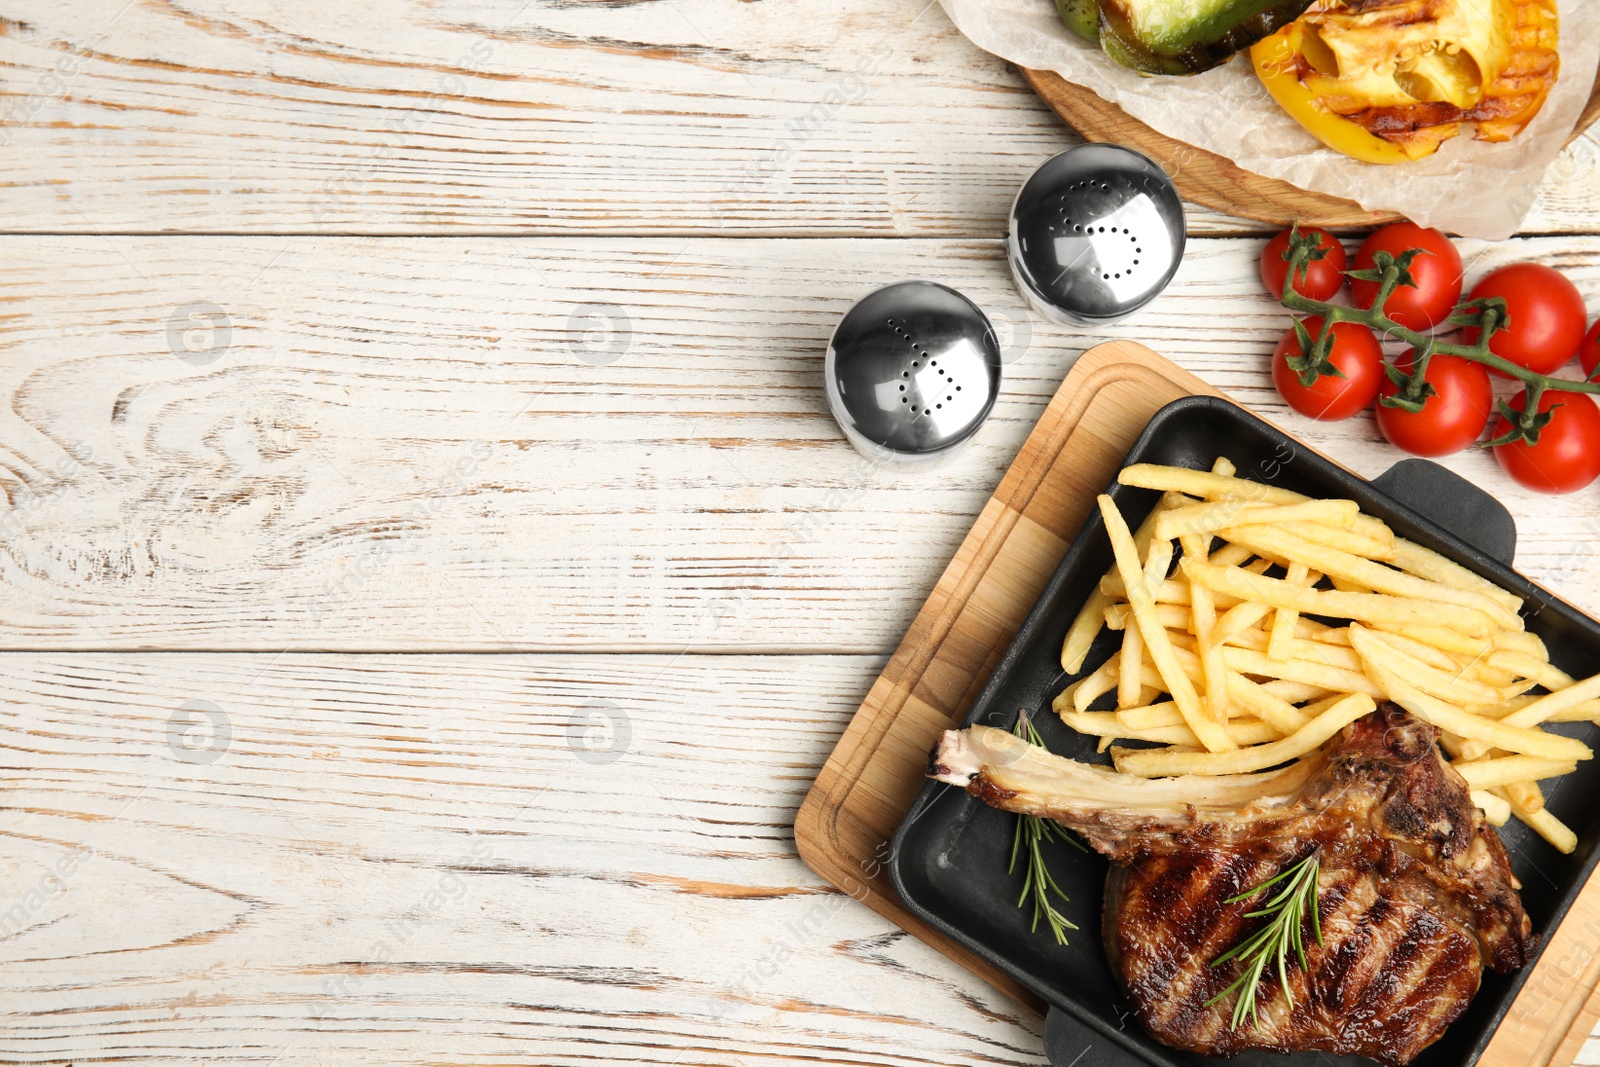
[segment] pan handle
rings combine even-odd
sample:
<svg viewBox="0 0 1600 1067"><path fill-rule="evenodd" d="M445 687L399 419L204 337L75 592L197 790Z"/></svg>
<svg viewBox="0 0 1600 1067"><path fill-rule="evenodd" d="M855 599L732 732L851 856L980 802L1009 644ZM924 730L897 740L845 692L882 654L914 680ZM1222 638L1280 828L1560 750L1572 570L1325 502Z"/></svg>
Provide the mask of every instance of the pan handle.
<svg viewBox="0 0 1600 1067"><path fill-rule="evenodd" d="M1373 487L1447 530L1477 550L1509 567L1513 565L1517 536L1514 520L1505 507L1494 497L1468 480L1427 459L1411 458L1396 463L1371 483Z"/></svg>
<svg viewBox="0 0 1600 1067"><path fill-rule="evenodd" d="M1121 1043L1089 1027L1070 1014L1052 1006L1047 1012L1044 1039L1044 1048L1052 1067L1151 1067L1151 1062Z"/></svg>

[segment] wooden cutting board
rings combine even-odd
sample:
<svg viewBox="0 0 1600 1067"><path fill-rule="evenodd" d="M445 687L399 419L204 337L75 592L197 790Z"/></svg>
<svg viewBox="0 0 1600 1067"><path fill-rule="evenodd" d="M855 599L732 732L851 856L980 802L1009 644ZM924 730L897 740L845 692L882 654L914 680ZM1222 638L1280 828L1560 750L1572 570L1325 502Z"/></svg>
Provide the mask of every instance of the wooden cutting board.
<svg viewBox="0 0 1600 1067"><path fill-rule="evenodd" d="M893 834L922 782L927 752L938 733L959 723L1120 462L1152 415L1169 401L1191 394L1222 394L1150 350L1132 342L1109 342L1084 352L1054 397L825 764L796 818L796 843L803 860L820 876L992 983L1042 1010L1033 994L913 918L901 905L883 868ZM1600 883L1599 879L1586 890L1559 929L1479 1064L1485 1067L1569 1067L1600 1015Z"/></svg>
<svg viewBox="0 0 1600 1067"><path fill-rule="evenodd" d="M1292 184L1244 170L1226 158L1163 135L1090 90L1069 82L1052 72L1023 68L1022 73L1036 93L1062 119L1088 141L1119 143L1139 150L1163 166L1185 199L1239 217L1284 224L1297 219L1303 224L1333 227L1357 227L1386 224L1401 217L1392 213L1367 211L1353 201L1300 188ZM1600 76L1568 142L1584 134L1600 117Z"/></svg>

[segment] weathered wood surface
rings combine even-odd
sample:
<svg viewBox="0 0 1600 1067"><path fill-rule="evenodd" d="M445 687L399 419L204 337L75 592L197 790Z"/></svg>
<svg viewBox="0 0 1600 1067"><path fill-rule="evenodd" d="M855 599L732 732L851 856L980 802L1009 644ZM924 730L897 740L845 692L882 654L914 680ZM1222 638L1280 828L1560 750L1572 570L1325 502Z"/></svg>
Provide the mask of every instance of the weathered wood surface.
<svg viewBox="0 0 1600 1067"><path fill-rule="evenodd" d="M931 0L791 0L781 5L724 0L648 0L623 4L461 0L360 4L227 0L174 4L114 0L11 0L3 13L5 196L0 199L0 231L363 233L730 233L977 237L999 234L1015 188L1040 161L1076 140L1007 64L970 46ZM1590 139L1562 157L1527 222L1529 232L1590 231L1600 194L1600 148ZM1225 216L1199 212L1196 228L1216 233L1262 229Z"/></svg>
<svg viewBox="0 0 1600 1067"><path fill-rule="evenodd" d="M0 650L0 715L0 963L0 1062L1039 1064L1039 1018L821 883L795 859L790 827L805 789L1077 353L1107 336L1140 340L1369 476L1395 459L1366 420L1325 428L1285 414L1262 369L1283 319L1255 286L1258 225L1191 209L1191 254L1171 294L1134 321L1102 332L1063 331L1022 314L996 243L1016 186L1041 160L1076 141L1007 65L970 47L927 0L828 0L321 4L298 0L15 0L0 11L0 347ZM840 312L870 287L915 274L958 284L992 311L1015 356L996 415L963 459L934 475L897 475L859 463L825 413L819 355ZM1600 609L1593 494L1549 500L1520 493L1481 455L1450 462L1506 500L1521 526L1520 566L1593 611ZM1589 139L1554 166L1527 225L1532 233L1592 234L1600 204L1600 147ZM1534 254L1568 268L1600 308L1600 245L1589 235L1504 244L1471 268ZM57 882L41 879L82 845L96 850Z"/></svg>
<svg viewBox="0 0 1600 1067"><path fill-rule="evenodd" d="M1113 328L1070 332L1024 317L997 242L539 239L393 240L366 239L10 237L0 242L0 293L9 309L0 377L0 474L12 503L0 542L0 644L11 649L736 650L885 653L898 640L1078 351L1107 336L1140 340L1369 477L1399 457L1378 439L1370 417L1324 426L1287 413L1271 388L1264 358L1288 320L1255 280L1255 241L1195 239L1173 289L1144 314ZM821 396L821 356L836 317L861 293L901 276L934 276L970 292L1013 336L1005 390L993 420L955 465L930 475L876 470L845 446ZM1448 461L1501 497L1521 520L1521 568L1592 610L1600 610L1591 494L1549 499L1522 492L1481 452ZM1473 271L1524 254L1561 264L1600 306L1600 253L1589 238L1545 238L1469 252Z"/></svg>
<svg viewBox="0 0 1600 1067"><path fill-rule="evenodd" d="M790 823L812 775L882 661L876 657L445 657L77 654L0 656L0 746L0 1063L185 1060L215 1063L747 1063L748 1059L869 1064L1039 1064L1040 1019L823 884L795 858Z"/></svg>

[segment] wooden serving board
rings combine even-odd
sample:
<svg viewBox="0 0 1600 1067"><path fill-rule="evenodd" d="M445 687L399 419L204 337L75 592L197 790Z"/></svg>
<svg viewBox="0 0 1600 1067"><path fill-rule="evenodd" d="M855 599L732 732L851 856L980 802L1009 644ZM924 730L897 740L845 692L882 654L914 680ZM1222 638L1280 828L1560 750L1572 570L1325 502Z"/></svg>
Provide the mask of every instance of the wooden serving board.
<svg viewBox="0 0 1600 1067"><path fill-rule="evenodd" d="M1064 80L1052 71L1021 69L1032 88L1051 109L1088 141L1117 143L1137 149L1163 166L1185 199L1235 216L1280 224L1298 219L1301 223L1331 227L1357 227L1384 224L1399 219L1395 213L1367 211L1351 200L1302 189L1288 182L1259 175L1239 167L1230 160L1159 133L1092 91ZM1585 133L1600 117L1600 74L1593 91L1568 143Z"/></svg>
<svg viewBox="0 0 1600 1067"><path fill-rule="evenodd" d="M1040 1009L1040 1002L1018 984L913 918L902 906L884 871L891 838L924 779L925 757L938 732L958 725L1120 462L1153 414L1170 401L1190 394L1223 394L1140 344L1119 341L1102 344L1083 354L1058 390L822 769L796 818L796 843L802 859L823 878L997 986ZM1598 878L1574 904L1479 1064L1483 1067L1569 1067L1600 1015L1600 883Z"/></svg>

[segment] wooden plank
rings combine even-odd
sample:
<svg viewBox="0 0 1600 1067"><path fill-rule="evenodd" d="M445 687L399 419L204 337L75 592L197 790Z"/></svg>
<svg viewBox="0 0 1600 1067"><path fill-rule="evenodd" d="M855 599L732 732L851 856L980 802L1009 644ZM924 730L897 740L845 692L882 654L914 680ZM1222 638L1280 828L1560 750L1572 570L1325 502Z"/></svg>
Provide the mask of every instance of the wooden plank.
<svg viewBox="0 0 1600 1067"><path fill-rule="evenodd" d="M1140 316L1111 328L1067 330L1029 319L1011 285L999 242L834 240L346 239L13 237L0 240L0 295L7 310L0 421L0 647L383 651L441 649L886 651L899 639L1079 351L1104 337L1139 339L1367 477L1400 457L1378 440L1370 418L1320 425L1286 413L1270 386L1264 358L1288 318L1258 289L1255 242L1196 239L1171 291ZM844 444L821 396L820 357L836 319L862 293L903 276L932 276L960 286L991 311L1015 354L995 416L957 463L932 474L874 470ZM1501 498L1521 520L1520 567L1589 610L1600 611L1590 495L1546 499L1517 489L1483 453L1447 461ZM1552 238L1466 248L1474 273L1522 255L1559 264L1600 307L1600 253L1586 239ZM605 330L600 305L618 308L627 325Z"/></svg>
<svg viewBox="0 0 1600 1067"><path fill-rule="evenodd" d="M12 655L0 659L0 764L0 1062L46 1062L706 1064L1040 1065L1040 1019L821 883L795 857L789 826L811 774L882 659L875 657ZM212 723L226 715L225 745Z"/></svg>
<svg viewBox="0 0 1600 1067"><path fill-rule="evenodd" d="M0 118L8 162L0 232L547 233L723 233L986 237L1001 231L1015 188L1040 161L1076 140L1006 63L979 51L954 30L936 3L792 1L781 14L738 0L667 0L622 4L485 4L478 0L350 5L284 0L123 5L80 0L20 0L7 6L0 56L8 72ZM1592 140L1564 157L1541 192L1526 228L1532 232L1592 231L1600 195L1600 173ZM1196 209L1191 222L1204 233L1258 231L1261 226Z"/></svg>

